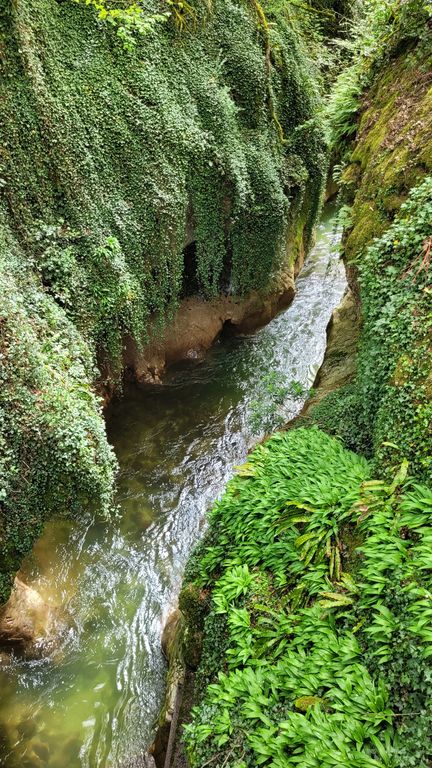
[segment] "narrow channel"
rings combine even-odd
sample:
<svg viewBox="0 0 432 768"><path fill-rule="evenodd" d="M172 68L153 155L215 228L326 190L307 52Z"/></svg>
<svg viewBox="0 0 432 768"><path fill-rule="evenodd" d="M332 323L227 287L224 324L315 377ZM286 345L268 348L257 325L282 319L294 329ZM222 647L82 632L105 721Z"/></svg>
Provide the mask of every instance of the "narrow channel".
<svg viewBox="0 0 432 768"><path fill-rule="evenodd" d="M0 765L10 768L117 768L149 746L164 690L165 664L159 647L162 625L177 596L185 561L205 524L206 512L254 441L251 426L251 407L262 375L274 370L308 388L324 355L327 322L346 287L345 273L337 252L333 213L328 209L317 231L317 242L298 279L296 297L288 309L251 337L224 339L215 346L202 363L180 367L170 372L163 387L128 387L122 400L113 406L108 423L108 433L120 463L118 519L108 523L87 519L51 522L22 569L22 577L53 604L61 606L67 621L59 645L39 661L0 663ZM284 406L287 419L297 413L303 402L288 399Z"/></svg>

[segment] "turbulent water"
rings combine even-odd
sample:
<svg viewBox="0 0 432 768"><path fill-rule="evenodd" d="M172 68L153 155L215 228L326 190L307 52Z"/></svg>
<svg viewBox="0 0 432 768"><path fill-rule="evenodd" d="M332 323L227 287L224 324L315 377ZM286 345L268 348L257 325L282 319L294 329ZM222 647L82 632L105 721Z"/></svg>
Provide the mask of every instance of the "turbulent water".
<svg viewBox="0 0 432 768"><path fill-rule="evenodd" d="M346 286L345 273L337 254L331 216L327 214L317 231L317 244L297 281L297 293L291 307L252 337L222 340L209 354L205 362L173 371L163 388L129 388L123 400L113 407L107 427L121 466L119 489L120 518L108 524L89 519L73 523L62 521L50 524L23 569L24 578L54 605L62 606L67 624L59 646L41 661L0 663L0 765L10 768L99 768L119 765L143 751L149 744L164 691L165 664L160 649L161 628L178 591L186 558L204 525L206 509L221 492L235 464L241 462L254 440L251 427L251 406L264 374L274 370L308 388L324 355L326 325ZM283 408L288 418L301 409L302 401L288 399Z"/></svg>

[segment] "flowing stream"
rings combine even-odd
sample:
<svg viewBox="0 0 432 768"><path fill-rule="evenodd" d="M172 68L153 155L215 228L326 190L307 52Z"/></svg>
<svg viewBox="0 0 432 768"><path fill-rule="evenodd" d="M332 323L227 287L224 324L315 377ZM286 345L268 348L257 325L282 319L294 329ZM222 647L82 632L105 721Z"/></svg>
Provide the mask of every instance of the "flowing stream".
<svg viewBox="0 0 432 768"><path fill-rule="evenodd" d="M23 567L22 577L52 604L62 606L68 623L59 645L41 660L0 662L0 765L6 768L117 768L146 749L152 738L155 720L163 699L166 668L160 648L161 627L178 594L185 562L204 525L206 512L231 475L233 465L242 461L255 439L251 427L251 407L262 376L272 370L310 387L325 350L326 327L333 308L339 303L346 286L345 272L337 253L331 211L327 210L317 231L317 243L297 281L297 293L292 305L253 337L222 339L201 364L189 364L171 371L164 387L128 388L122 401L112 407L107 430L120 462L119 495L120 518L107 523L88 518L75 522L59 521L51 523ZM302 400L288 398L283 407L287 419L300 411Z"/></svg>

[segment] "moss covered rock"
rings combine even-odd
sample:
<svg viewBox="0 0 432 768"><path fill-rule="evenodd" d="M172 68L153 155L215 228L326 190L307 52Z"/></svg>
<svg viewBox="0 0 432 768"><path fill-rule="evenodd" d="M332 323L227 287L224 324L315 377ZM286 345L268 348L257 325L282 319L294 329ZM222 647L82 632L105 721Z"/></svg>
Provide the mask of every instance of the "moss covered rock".
<svg viewBox="0 0 432 768"><path fill-rule="evenodd" d="M430 340L431 308L429 277L432 223L431 107L432 91L430 38L424 38L402 55L390 58L376 75L374 81L363 96L363 109L348 165L343 176L346 197L351 206L349 213L350 222L343 239L350 280L361 302L362 320L356 378L328 396L311 411L314 418L326 430L341 437L347 446L374 458L377 473L390 476L397 464L406 458L410 463L410 471L419 478L429 481L432 473L432 404L430 384Z"/></svg>
<svg viewBox="0 0 432 768"><path fill-rule="evenodd" d="M432 171L432 98L431 53L429 46L424 45L387 62L387 66L378 72L372 85L365 94L358 129L349 163L343 174L342 182L347 190L349 199L352 204L351 213L352 225L345 239L345 252L347 261L360 258L365 247L376 237L381 235L387 229L395 214L406 199L410 189Z"/></svg>

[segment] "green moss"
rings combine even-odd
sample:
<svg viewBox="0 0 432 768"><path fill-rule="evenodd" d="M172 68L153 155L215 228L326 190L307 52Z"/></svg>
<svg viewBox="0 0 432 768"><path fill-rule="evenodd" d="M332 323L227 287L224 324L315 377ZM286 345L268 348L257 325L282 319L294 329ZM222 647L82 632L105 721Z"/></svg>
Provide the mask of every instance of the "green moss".
<svg viewBox="0 0 432 768"><path fill-rule="evenodd" d="M369 424L364 416L362 401L355 384L351 383L326 395L318 405L312 407L308 415L312 422L329 434L340 438L345 446L349 449L370 457L373 450Z"/></svg>
<svg viewBox="0 0 432 768"><path fill-rule="evenodd" d="M364 251L358 266L363 322L356 379L347 390L335 392L314 410L313 415L321 426L342 437L346 445L373 456L377 471L390 474L397 463L406 457L412 474L428 482L432 475L432 404L430 380L432 311L429 273L431 257L432 177L427 177L419 186L414 188L387 231Z"/></svg>
<svg viewBox="0 0 432 768"><path fill-rule="evenodd" d="M107 443L100 402L90 387L95 374L92 357L84 340L62 310L49 295L40 290L38 282L22 268L23 254L7 227L0 222L0 290L3 298L0 313L1 338L0 349L0 602L8 596L11 577L41 531L43 523L51 514L79 514L96 503L101 514L107 514L111 507L113 483L116 464L112 450Z"/></svg>
<svg viewBox="0 0 432 768"><path fill-rule="evenodd" d="M200 631L203 629L204 621L206 615L208 611L208 597L204 591L199 589L193 582L188 582L183 586L179 596L179 607L184 616L189 628Z"/></svg>
<svg viewBox="0 0 432 768"><path fill-rule="evenodd" d="M352 215L354 220L353 226L348 235L344 240L344 251L347 262L349 263L357 258L358 254L362 253L364 249L374 237L382 233L388 226L385 221L382 214L368 202L361 204L358 202L352 211Z"/></svg>
<svg viewBox="0 0 432 768"><path fill-rule="evenodd" d="M427 73L429 69L430 50L428 45L420 45L415 50L391 60L377 75L364 95L365 108L360 117L357 133L347 166L342 174L342 187L346 199L351 205L352 226L344 238L347 261L360 260L364 250L374 238L382 235L405 200L410 189L421 181L432 169L431 107L432 93Z"/></svg>
<svg viewBox="0 0 432 768"><path fill-rule="evenodd" d="M374 453L377 467L388 469L404 456L410 459L412 471L422 478L429 478L431 453L430 426L431 401L427 380L430 357L427 339L429 324L430 303L424 291L426 279L423 268L414 279L422 258L421 254L430 234L430 179L432 172L431 89L429 76L430 46L425 43L391 61L379 74L365 95L366 104L348 166L344 172L342 181L350 208L351 225L344 235L344 252L347 260L359 278L363 317L358 376L348 391L333 394L317 413L320 425L343 437L348 446Z"/></svg>

